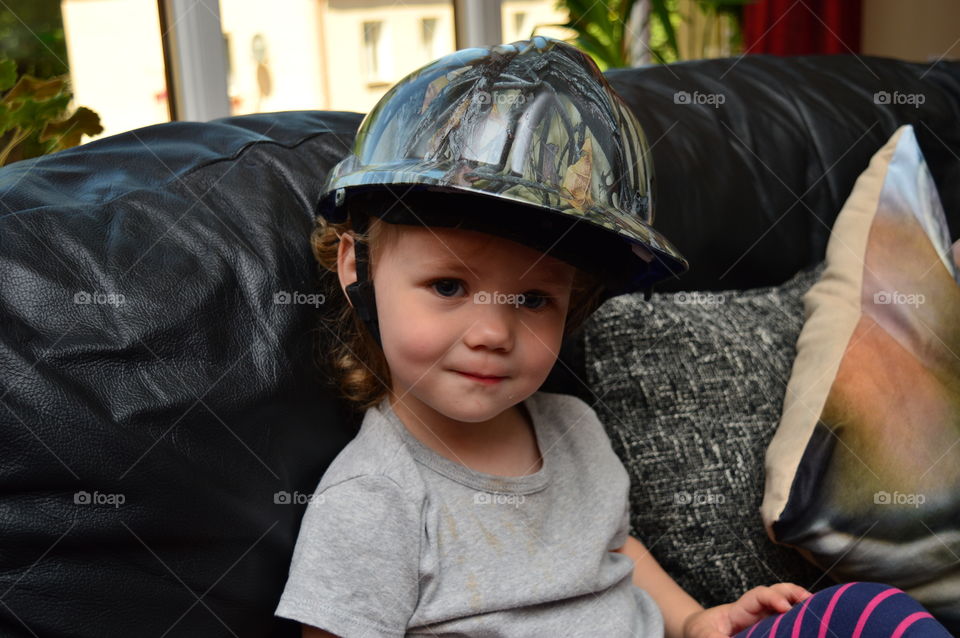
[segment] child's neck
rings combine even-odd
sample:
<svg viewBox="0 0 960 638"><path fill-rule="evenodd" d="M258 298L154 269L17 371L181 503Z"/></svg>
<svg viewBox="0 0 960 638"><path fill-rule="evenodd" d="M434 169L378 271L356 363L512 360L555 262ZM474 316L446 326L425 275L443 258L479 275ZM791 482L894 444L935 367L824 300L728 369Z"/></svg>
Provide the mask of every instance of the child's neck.
<svg viewBox="0 0 960 638"><path fill-rule="evenodd" d="M522 403L512 406L490 420L482 422L464 422L452 419L424 404L408 393L401 400L391 391L389 400L393 410L412 436L442 456L476 471L501 476L520 476L535 473L543 466L531 417Z"/></svg>

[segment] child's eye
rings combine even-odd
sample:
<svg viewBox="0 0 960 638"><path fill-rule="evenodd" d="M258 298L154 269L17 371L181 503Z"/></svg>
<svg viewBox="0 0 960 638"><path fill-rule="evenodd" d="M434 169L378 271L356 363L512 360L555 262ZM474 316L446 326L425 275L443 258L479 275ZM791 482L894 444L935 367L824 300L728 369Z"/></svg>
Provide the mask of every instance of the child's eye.
<svg viewBox="0 0 960 638"><path fill-rule="evenodd" d="M517 302L515 294L505 299L503 303L515 303L518 307L521 306L531 310L538 311L550 304L553 298L548 293L541 291L528 291L522 294L522 300ZM438 293L441 297L451 298L457 295L459 290L465 292L462 280L451 278L443 278L431 281L428 285ZM513 301L509 300L513 297Z"/></svg>
<svg viewBox="0 0 960 638"><path fill-rule="evenodd" d="M537 291L531 291L529 292L523 293L524 301L525 306L533 310L538 310L544 307L550 303L551 297L545 293ZM530 305L532 301L534 305Z"/></svg>
<svg viewBox="0 0 960 638"><path fill-rule="evenodd" d="M459 288L461 287L461 281L454 279L439 279L430 283L430 286L436 290L441 296L448 297L454 296Z"/></svg>

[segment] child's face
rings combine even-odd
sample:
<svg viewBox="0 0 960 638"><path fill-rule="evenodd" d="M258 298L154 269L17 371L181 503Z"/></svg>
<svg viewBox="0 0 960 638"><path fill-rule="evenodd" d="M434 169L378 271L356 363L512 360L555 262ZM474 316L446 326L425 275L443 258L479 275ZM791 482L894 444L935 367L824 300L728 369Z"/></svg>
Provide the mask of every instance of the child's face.
<svg viewBox="0 0 960 638"><path fill-rule="evenodd" d="M394 392L409 410L438 413L463 423L489 420L537 391L554 365L560 347L574 273L573 266L522 244L471 230L404 226L398 236L373 257L377 309L384 352L391 374ZM461 373L472 373L505 377L495 382L482 382ZM346 274L341 268L341 284L356 280L352 257Z"/></svg>

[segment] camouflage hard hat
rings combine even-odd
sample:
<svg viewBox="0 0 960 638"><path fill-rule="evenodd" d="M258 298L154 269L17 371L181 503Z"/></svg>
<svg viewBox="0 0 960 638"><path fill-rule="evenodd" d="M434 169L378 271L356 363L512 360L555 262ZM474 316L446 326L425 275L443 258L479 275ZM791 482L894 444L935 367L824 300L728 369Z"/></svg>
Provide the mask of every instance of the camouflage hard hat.
<svg viewBox="0 0 960 638"><path fill-rule="evenodd" d="M663 278L679 274L689 267L680 253L654 228L653 171L648 145L640 124L588 55L561 40L538 36L528 40L484 48L470 48L451 53L406 76L390 89L361 122L350 154L329 172L321 197L318 212L332 224L346 221L352 202L365 202L366 212L397 223L443 224L445 220L518 239L601 275L613 293L646 288ZM437 192L447 197L447 205L438 205Z"/></svg>

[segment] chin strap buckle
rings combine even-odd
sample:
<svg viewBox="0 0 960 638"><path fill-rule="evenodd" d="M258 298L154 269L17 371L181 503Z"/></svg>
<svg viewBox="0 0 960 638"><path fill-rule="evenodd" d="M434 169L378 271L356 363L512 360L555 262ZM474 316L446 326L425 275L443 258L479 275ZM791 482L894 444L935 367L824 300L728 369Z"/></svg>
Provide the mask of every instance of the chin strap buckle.
<svg viewBox="0 0 960 638"><path fill-rule="evenodd" d="M355 239L354 244L357 277L357 281L346 286L346 293L358 317L363 321L378 344L382 348L376 305L374 285L369 267L369 252L366 243ZM359 233L365 233L367 226L367 219L364 214L352 215L353 228Z"/></svg>
<svg viewBox="0 0 960 638"><path fill-rule="evenodd" d="M382 344L380 336L376 306L374 287L372 281L367 280L362 282L356 282L349 284L346 288L346 292L354 309L358 316L365 324L376 341L382 348Z"/></svg>

